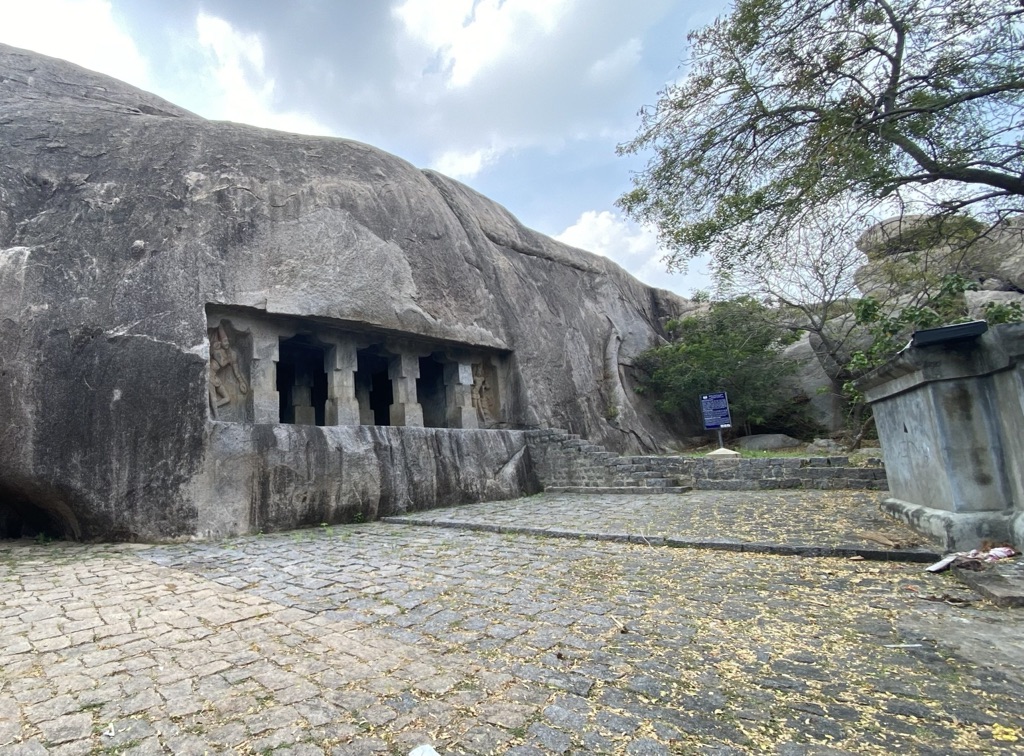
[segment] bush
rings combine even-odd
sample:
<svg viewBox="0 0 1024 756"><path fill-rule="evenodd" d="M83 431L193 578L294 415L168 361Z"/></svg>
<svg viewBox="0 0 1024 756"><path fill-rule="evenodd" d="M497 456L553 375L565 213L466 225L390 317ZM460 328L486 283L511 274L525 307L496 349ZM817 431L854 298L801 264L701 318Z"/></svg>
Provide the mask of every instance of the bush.
<svg viewBox="0 0 1024 756"><path fill-rule="evenodd" d="M713 303L706 315L689 317L667 324L672 343L647 351L638 358L637 365L644 373L640 390L653 396L660 411L674 415L693 425L702 423L699 396L704 393L723 391L728 393L734 426L750 431L751 427L762 425L793 410L794 400L781 379L793 372L797 366L781 358L781 350L796 337L776 325L767 307L756 299L745 296Z"/></svg>

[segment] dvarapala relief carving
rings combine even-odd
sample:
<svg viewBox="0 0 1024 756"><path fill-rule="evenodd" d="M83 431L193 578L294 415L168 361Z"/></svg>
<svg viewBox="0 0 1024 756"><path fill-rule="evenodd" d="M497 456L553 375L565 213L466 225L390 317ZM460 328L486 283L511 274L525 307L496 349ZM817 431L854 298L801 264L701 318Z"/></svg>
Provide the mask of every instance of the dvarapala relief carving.
<svg viewBox="0 0 1024 756"><path fill-rule="evenodd" d="M232 345L226 328L222 325L208 330L210 345L209 376L209 396L211 416L216 419L241 421L245 419L245 398L249 391L249 385L240 367L239 355Z"/></svg>

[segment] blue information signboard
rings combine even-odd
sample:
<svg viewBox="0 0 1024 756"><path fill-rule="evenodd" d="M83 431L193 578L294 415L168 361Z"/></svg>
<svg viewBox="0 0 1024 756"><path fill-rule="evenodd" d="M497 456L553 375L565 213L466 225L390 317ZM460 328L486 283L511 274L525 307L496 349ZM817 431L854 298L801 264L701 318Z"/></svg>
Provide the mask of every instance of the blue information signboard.
<svg viewBox="0 0 1024 756"><path fill-rule="evenodd" d="M732 427L731 418L726 391L700 395L704 426L705 430L712 430Z"/></svg>

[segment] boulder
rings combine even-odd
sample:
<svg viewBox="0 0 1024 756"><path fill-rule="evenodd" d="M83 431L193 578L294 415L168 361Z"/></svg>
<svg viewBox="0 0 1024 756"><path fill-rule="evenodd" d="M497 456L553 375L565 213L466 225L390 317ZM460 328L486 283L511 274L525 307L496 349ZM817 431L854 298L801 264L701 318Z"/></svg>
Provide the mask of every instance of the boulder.
<svg viewBox="0 0 1024 756"><path fill-rule="evenodd" d="M875 262L903 250L904 245L901 241L906 237L926 229L930 226L929 216L921 214L910 214L886 219L866 229L856 241L856 247L867 256L870 261Z"/></svg>
<svg viewBox="0 0 1024 756"><path fill-rule="evenodd" d="M937 221L922 215L910 215L885 220L867 229L857 241L857 246L868 257L868 263L857 270L854 280L862 294L884 300L903 295L915 295L927 286L936 286L946 274L956 273L977 281L982 289L1024 291L1024 220L1017 218L1006 220L986 229L978 222L958 216ZM949 242L968 226L972 241L968 244Z"/></svg>
<svg viewBox="0 0 1024 756"><path fill-rule="evenodd" d="M991 248L991 257L996 263L993 271L994 277L1004 280L1017 291L1024 292L1024 217L1018 216L996 226L987 233L987 240Z"/></svg>
<svg viewBox="0 0 1024 756"><path fill-rule="evenodd" d="M1024 307L1024 293L1012 291L978 290L980 291L968 291L964 293L968 310L968 317L976 319L985 319L985 306L991 303L1002 305L1014 303Z"/></svg>
<svg viewBox="0 0 1024 756"><path fill-rule="evenodd" d="M750 451L773 451L803 447L803 442L784 434L755 434L736 439L735 443L739 448Z"/></svg>
<svg viewBox="0 0 1024 756"><path fill-rule="evenodd" d="M42 509L79 537L164 538L255 531L264 509L290 527L343 516L356 500L364 515L435 499L415 486L389 487L387 469L409 468L393 459L409 444L437 449L432 458L465 469L430 472L429 480L457 481L458 495L492 496L479 478L528 461L517 441L479 442L471 454L439 432L346 435L331 428L373 425L458 431L560 427L622 452L656 452L674 437L631 383L632 358L665 338L661 324L690 308L685 299L643 285L606 258L572 248L525 227L503 207L456 181L364 144L208 121L146 92L58 60L0 45L0 356L0 506ZM361 475L379 476L365 485L317 470L348 469L350 449ZM238 517L217 518L208 509L231 506ZM200 534L201 523L233 522ZM282 515L282 501L304 515Z"/></svg>
<svg viewBox="0 0 1024 756"><path fill-rule="evenodd" d="M840 391L834 385L830 376L839 375L841 368L822 346L822 338L816 334L807 332L784 349L783 358L796 364L796 370L786 379L796 396L805 396L809 402L807 406L809 417L826 431L834 432L843 428L846 420L846 402ZM845 314L830 320L825 324L826 332L834 342L840 345L839 358L847 362L853 352L867 347L870 341L864 329L856 326L853 314Z"/></svg>
<svg viewBox="0 0 1024 756"><path fill-rule="evenodd" d="M845 451L844 447L839 443L833 439L827 438L816 438L807 445L807 450L812 453L817 454L835 454Z"/></svg>

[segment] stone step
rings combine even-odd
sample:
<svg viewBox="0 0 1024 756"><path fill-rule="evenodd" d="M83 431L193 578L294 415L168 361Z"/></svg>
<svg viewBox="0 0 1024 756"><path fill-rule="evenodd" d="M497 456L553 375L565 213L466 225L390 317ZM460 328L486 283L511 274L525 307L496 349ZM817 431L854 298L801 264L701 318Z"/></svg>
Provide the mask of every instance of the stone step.
<svg viewBox="0 0 1024 756"><path fill-rule="evenodd" d="M550 486L544 489L547 493L613 494L641 494L645 495L658 494L682 494L692 491L692 486L666 486L662 487L618 486Z"/></svg>
<svg viewBox="0 0 1024 756"><path fill-rule="evenodd" d="M678 486L678 481L670 478L647 478L643 480L643 486L652 488L661 487L671 487Z"/></svg>

